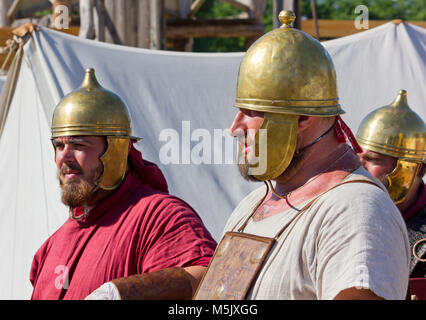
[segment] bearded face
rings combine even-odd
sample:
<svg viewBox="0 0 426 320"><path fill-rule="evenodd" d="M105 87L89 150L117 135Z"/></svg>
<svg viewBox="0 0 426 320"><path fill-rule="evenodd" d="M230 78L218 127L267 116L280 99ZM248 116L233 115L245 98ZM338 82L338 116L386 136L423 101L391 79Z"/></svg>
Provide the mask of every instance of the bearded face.
<svg viewBox="0 0 426 320"><path fill-rule="evenodd" d="M71 208L74 208L88 204L92 201L95 196L94 192L96 185L97 180L98 180L102 173L102 167L95 168L86 173L80 168L76 165L70 164L64 164L61 168L59 174L59 178L62 195L61 199L63 203ZM70 172L76 172L72 175L80 175L80 179L71 179L73 178L66 179L65 176L70 174Z"/></svg>
<svg viewBox="0 0 426 320"><path fill-rule="evenodd" d="M240 109L236 115L229 129L231 136L237 138L239 147L238 154L238 168L244 179L251 181L258 181L251 173L252 169L258 166L259 160L255 155L260 153L255 148L255 135L260 128L263 122L263 113L245 109Z"/></svg>
<svg viewBox="0 0 426 320"><path fill-rule="evenodd" d="M259 181L251 173L253 168L259 165L259 160L256 156L258 153L258 149L256 152L255 135L257 130L250 129L244 132L242 131L236 131L234 134L238 141L239 150L238 151L238 169L241 175L245 180L250 181Z"/></svg>
<svg viewBox="0 0 426 320"><path fill-rule="evenodd" d="M53 143L55 150L55 160L57 167L59 180L62 193L62 202L71 208L87 205L91 205L96 198L97 192L95 192L98 181L102 175L103 171L103 167L102 163L99 159L101 155L105 152L106 144L104 137L90 136L82 137L61 137L53 139Z"/></svg>
<svg viewBox="0 0 426 320"><path fill-rule="evenodd" d="M244 179L248 181L252 181L257 182L260 180L256 179L254 175L250 174L252 166L254 166L252 164L245 162L247 163L240 163L238 164L238 168L239 172ZM289 165L286 170L286 173L289 174L296 170L298 170L298 168L305 156L303 152L299 153L295 153Z"/></svg>
<svg viewBox="0 0 426 320"><path fill-rule="evenodd" d="M294 168L300 160L299 156L294 158L297 141L298 116L294 115L263 113L255 111L241 109L235 117L230 129L230 134L238 139L239 145L238 167L241 175L247 180L252 181L264 181L274 179L282 175L285 170Z"/></svg>

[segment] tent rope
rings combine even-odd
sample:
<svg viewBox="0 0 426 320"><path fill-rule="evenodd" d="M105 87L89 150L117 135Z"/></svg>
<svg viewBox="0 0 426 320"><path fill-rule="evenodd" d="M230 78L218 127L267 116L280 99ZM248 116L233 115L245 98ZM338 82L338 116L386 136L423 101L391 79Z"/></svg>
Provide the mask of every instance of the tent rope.
<svg viewBox="0 0 426 320"><path fill-rule="evenodd" d="M22 38L19 37L15 35L14 34L13 39L8 39L6 42L6 46L1 48L1 53L5 53L6 52L8 53L5 60L0 68L0 74L3 75L7 74L7 72L6 67L9 61L13 54L15 54L19 47L22 43L23 42Z"/></svg>

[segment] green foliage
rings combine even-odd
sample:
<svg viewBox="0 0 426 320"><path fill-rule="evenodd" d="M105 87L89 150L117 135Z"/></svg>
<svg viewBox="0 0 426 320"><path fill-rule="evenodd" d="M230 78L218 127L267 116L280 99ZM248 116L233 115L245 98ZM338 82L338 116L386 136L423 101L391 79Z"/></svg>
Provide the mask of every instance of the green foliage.
<svg viewBox="0 0 426 320"><path fill-rule="evenodd" d="M267 0L266 3L266 5L264 13L263 23L265 27L265 32L268 32L272 30L273 28L273 1L271 0Z"/></svg>
<svg viewBox="0 0 426 320"><path fill-rule="evenodd" d="M227 3L217 0L206 0L196 15L197 18L212 19L222 17L220 18L237 15L241 12Z"/></svg>
<svg viewBox="0 0 426 320"><path fill-rule="evenodd" d="M399 19L415 21L418 20L426 20L426 4L425 0L343 0L317 0L316 3L317 17L320 19L353 20L357 15L354 11L358 5L363 5L367 6L369 13L369 19L375 20L388 20ZM302 15L312 19L311 0L301 0L301 9Z"/></svg>
<svg viewBox="0 0 426 320"><path fill-rule="evenodd" d="M48 9L44 10L38 11L33 14L35 18L36 17L43 17L43 16L52 14L52 10L51 9Z"/></svg>
<svg viewBox="0 0 426 320"><path fill-rule="evenodd" d="M200 38L194 39L193 52L240 52L245 51L245 39L242 37L238 38ZM207 0L195 16L200 19L208 19L223 18L240 15L241 11L224 2L217 0ZM267 0L263 22L265 28L265 32L272 30L273 26L272 10L273 6L272 0Z"/></svg>
<svg viewBox="0 0 426 320"><path fill-rule="evenodd" d="M400 19L413 21L426 20L426 0L316 0L316 4L317 18L322 19L347 20L354 20L358 14L355 13L355 8L359 5L366 5L369 11L369 19L374 20L387 20ZM199 52L229 52L244 51L244 38L205 38L205 39L194 39L194 51ZM239 15L240 11L228 4L219 0L207 0L195 17L209 19L220 18ZM270 31L273 27L273 0L266 0L266 7L263 22L266 32ZM311 19L312 17L311 0L300 0L301 12L302 16Z"/></svg>
<svg viewBox="0 0 426 320"><path fill-rule="evenodd" d="M244 51L244 38L194 38L193 52L235 52ZM207 0L200 9L195 16L199 19L209 19L222 18L239 15L240 11L228 4L217 0Z"/></svg>

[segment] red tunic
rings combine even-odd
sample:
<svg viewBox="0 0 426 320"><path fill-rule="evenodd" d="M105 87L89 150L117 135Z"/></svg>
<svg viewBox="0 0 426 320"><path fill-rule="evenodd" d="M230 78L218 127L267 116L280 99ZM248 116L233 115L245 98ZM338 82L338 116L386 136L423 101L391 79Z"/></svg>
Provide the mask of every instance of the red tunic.
<svg viewBox="0 0 426 320"><path fill-rule="evenodd" d="M32 299L83 299L102 284L117 278L173 267L181 267L195 265L207 266L214 252L216 244L199 217L191 207L181 200L164 192L159 191L144 183L137 172L133 167L129 172L122 184L112 195L98 206L87 216L80 220L67 220L42 246L35 255L31 268L30 279L34 287ZM75 216L81 213L75 211Z"/></svg>

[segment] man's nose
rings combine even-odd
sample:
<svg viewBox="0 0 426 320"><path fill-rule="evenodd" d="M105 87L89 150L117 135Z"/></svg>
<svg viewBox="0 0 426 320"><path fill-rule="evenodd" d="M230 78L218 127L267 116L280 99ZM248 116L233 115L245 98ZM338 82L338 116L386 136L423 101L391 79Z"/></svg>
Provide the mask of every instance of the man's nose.
<svg viewBox="0 0 426 320"><path fill-rule="evenodd" d="M240 111L238 111L238 112L234 118L234 119L229 129L229 134L234 137L237 137L245 133L247 128L244 121L244 114Z"/></svg>
<svg viewBox="0 0 426 320"><path fill-rule="evenodd" d="M64 163L66 163L73 162L74 158L74 154L72 148L68 145L67 144L60 150L56 150L56 158L57 162L60 166Z"/></svg>

